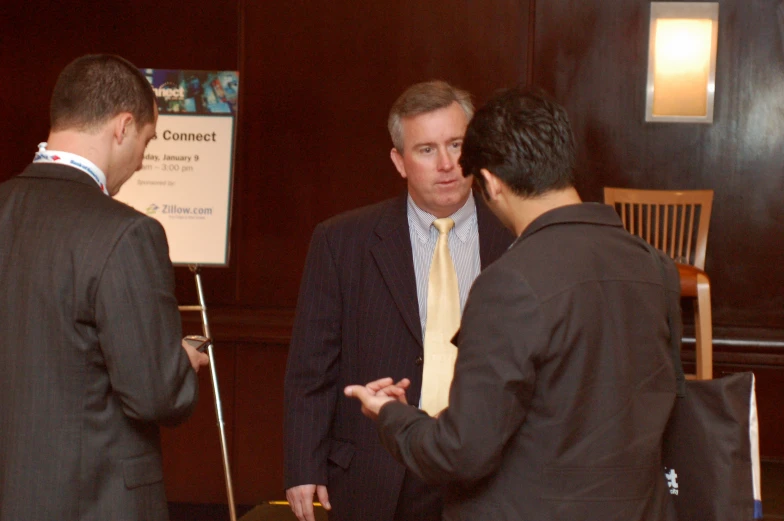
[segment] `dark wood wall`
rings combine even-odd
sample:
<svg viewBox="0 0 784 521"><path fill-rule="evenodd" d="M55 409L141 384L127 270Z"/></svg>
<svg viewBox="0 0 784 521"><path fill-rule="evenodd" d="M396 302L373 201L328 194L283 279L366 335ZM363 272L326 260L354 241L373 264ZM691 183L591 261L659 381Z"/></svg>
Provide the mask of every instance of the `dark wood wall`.
<svg viewBox="0 0 784 521"><path fill-rule="evenodd" d="M385 126L389 105L409 83L439 77L472 91L479 104L500 87L533 81L547 88L570 110L579 144L579 188L586 199L599 201L603 185L661 188L713 188L717 193L706 267L713 280L714 320L718 338L752 339L752 345L717 345L717 373L753 367L757 372L764 456L784 458L784 438L777 403L783 389L784 349L760 341L784 339L784 299L780 296L782 251L781 218L782 101L776 81L782 76L782 47L773 4L722 1L716 121L712 126L643 124L648 2L637 1L497 0L466 2L395 0L361 3L338 0L251 2L243 0L193 0L186 9L144 0L128 3L74 1L53 16L49 2L34 0L3 6L0 65L8 78L0 96L4 119L0 125L1 181L21 170L47 134L47 99L59 70L74 57L90 52L115 52L143 67L221 70L240 70L240 100L230 266L204 270L203 277L212 330L237 503L249 504L282 497L282 382L297 291L309 237L316 223L333 214L400 193L405 187L388 158L391 145ZM224 502L225 494L211 384L204 371L199 409L187 424L164 434L167 491L173 501ZM196 302L195 285L187 268L177 268L178 296L183 305ZM199 331L198 317L184 315L187 331Z"/></svg>
<svg viewBox="0 0 784 521"><path fill-rule="evenodd" d="M778 339L784 338L784 270L775 268L784 264L782 241L784 206L781 195L784 190L784 49L779 2L721 1L717 63L715 117L713 124L644 123L648 42L649 1L612 0L577 3L565 0L537 2L534 80L555 94L569 109L581 147L579 171L583 196L600 201L603 185L669 189L712 189L716 193L705 267L712 279L713 318L720 337L728 335L727 328L746 329L733 335L757 339L760 330L776 329Z"/></svg>
<svg viewBox="0 0 784 521"><path fill-rule="evenodd" d="M603 186L663 189L714 189L714 203L707 249L706 270L711 277L716 375L750 369L756 372L761 426L760 440L763 456L784 459L784 430L779 402L784 396L784 286L784 234L784 89L784 27L778 11L780 2L731 0L720 1L715 113L713 124L644 123L650 2L639 0L609 0L584 2L551 0L536 2L532 80L551 92L569 110L579 147L577 178L583 198L601 202Z"/></svg>

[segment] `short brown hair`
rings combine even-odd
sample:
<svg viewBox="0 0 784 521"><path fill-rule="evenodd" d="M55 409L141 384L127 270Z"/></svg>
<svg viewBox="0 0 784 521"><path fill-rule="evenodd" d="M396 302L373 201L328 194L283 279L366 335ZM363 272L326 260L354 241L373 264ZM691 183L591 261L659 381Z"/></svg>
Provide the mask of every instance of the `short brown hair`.
<svg viewBox="0 0 784 521"><path fill-rule="evenodd" d="M143 126L154 121L155 96L150 84L142 73L132 64L119 56L103 54L82 56L68 64L60 74L53 91L50 106L50 128L55 131L68 129L91 130L122 112L132 113L137 126Z"/></svg>
<svg viewBox="0 0 784 521"><path fill-rule="evenodd" d="M456 88L444 81L438 80L431 81L414 84L401 94L392 106L388 120L388 129L395 148L402 154L404 145L403 140L402 119L448 107L456 101L464 111L468 120L472 118L474 110L470 95L467 91Z"/></svg>

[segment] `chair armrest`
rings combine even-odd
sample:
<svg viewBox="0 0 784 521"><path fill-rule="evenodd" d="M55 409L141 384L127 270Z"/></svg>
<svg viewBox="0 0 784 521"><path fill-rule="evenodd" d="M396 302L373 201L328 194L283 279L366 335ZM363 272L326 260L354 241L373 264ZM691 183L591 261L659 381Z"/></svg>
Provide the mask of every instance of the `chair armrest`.
<svg viewBox="0 0 784 521"><path fill-rule="evenodd" d="M699 282L709 283L709 278L704 271L691 265L679 263L675 262L676 266L678 270L680 278L681 296L686 297L697 297L697 286Z"/></svg>

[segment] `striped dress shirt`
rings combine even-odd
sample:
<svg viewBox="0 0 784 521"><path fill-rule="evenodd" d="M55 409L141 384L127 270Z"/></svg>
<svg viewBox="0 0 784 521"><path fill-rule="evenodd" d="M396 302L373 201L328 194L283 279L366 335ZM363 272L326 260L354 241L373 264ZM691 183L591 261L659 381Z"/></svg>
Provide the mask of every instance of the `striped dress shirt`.
<svg viewBox="0 0 784 521"><path fill-rule="evenodd" d="M470 288L481 269L477 220L475 201L471 192L465 204L457 211L448 217L453 219L455 224L448 234L448 241L450 253L457 274L461 315L465 304ZM432 224L436 217L418 207L409 194L407 213L416 279L418 303L423 339L427 317L427 297L430 266L439 233Z"/></svg>

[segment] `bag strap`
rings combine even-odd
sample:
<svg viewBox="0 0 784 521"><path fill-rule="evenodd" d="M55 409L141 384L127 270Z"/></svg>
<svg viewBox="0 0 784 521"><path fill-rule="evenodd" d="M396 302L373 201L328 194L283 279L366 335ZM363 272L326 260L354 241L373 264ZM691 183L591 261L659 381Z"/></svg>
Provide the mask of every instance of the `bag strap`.
<svg viewBox="0 0 784 521"><path fill-rule="evenodd" d="M665 299L668 309L668 327L670 332L671 354L673 364L676 374L676 388L677 396L681 397L685 397L685 377L680 356L680 339L675 338L672 327L675 310L671 299L669 298L667 290L667 278L664 264L658 252L654 247L644 240L640 239L640 241L654 258L661 274Z"/></svg>

